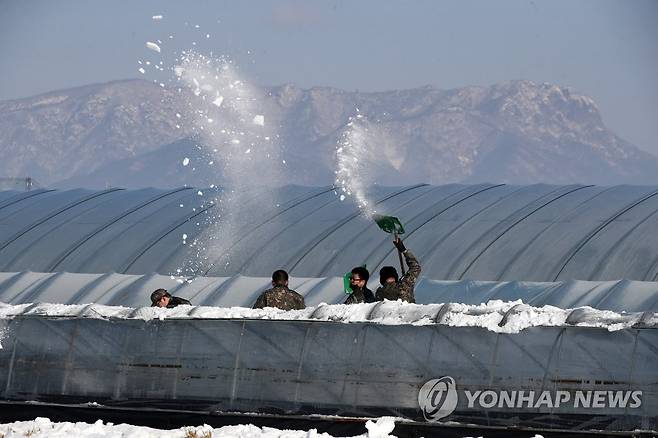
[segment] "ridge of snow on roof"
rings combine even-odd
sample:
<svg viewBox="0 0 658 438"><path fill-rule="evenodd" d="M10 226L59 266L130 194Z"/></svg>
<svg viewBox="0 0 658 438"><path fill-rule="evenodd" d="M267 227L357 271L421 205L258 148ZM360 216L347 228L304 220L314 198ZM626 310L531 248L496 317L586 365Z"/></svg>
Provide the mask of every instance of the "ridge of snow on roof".
<svg viewBox="0 0 658 438"><path fill-rule="evenodd" d="M188 299L195 305L219 307L251 307L260 293L271 286L271 278L246 276L173 278L157 274L139 275L129 275L112 273L96 274L17 272L0 272L0 302L15 304L42 302L69 304L95 303L106 305L121 305L131 307L150 305L150 295L155 289L164 288L171 293ZM587 306L602 310L634 312L658 311L658 282L647 282L623 280L598 282L586 281L536 282L506 281L502 282L465 280L457 281L442 281L421 277L415 288L416 302L420 304L455 302L467 304L480 304L491 300L514 301L520 299L525 303L538 307L549 305L561 308L571 308ZM290 280L290 287L303 295L307 306L316 306L321 303L336 304L344 302L343 281L342 277L327 277L309 278L292 276ZM371 290L376 290L378 278L370 278Z"/></svg>
<svg viewBox="0 0 658 438"><path fill-rule="evenodd" d="M506 302L495 299L479 306L456 303L430 304L426 305L386 300L382 302L345 305L341 304L332 305L322 304L301 310L284 311L276 308L254 309L239 307L228 308L184 305L172 309L153 307L134 308L118 306L107 306L95 304L73 305L37 303L14 305L0 304L0 320L20 317L71 318L155 320L208 319L249 319L351 323L370 323L386 325L445 325L455 327L481 327L497 333L517 333L529 327L546 326L552 327L559 326L591 327L604 328L610 331L632 328L658 328L658 313L652 312L619 313L594 309L586 306L573 309L562 309L551 306L535 307L525 304L520 300Z"/></svg>

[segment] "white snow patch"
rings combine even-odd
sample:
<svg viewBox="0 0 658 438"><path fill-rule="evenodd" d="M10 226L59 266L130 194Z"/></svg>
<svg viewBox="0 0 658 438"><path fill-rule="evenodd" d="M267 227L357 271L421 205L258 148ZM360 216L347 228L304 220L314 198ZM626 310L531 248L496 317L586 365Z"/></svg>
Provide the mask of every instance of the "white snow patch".
<svg viewBox="0 0 658 438"><path fill-rule="evenodd" d="M150 320L155 318L160 319L247 319L330 321L343 323L366 322L385 325L431 325L438 324L459 327L481 327L497 333L518 333L526 328L540 326L568 326L567 319L572 312L579 313L573 325L581 327L598 327L613 331L631 328L642 319L643 312L621 313L598 310L586 306L573 309L562 309L551 306L535 307L516 301L492 300L484 304L472 305L457 303L435 304L412 304L400 301L387 301L381 302L346 305L342 304L328 305L324 303L300 310L285 311L275 308L255 309L239 307L181 306L171 309L153 307L133 308L92 304L71 305L46 303L11 305L0 305L0 319L11 319L18 315L132 319ZM658 319L656 315L643 321L646 326L658 326ZM441 310L440 320L435 320ZM183 242L188 238L183 233Z"/></svg>
<svg viewBox="0 0 658 438"><path fill-rule="evenodd" d="M393 431L395 427L395 422L393 417L381 417L374 422L371 420L367 421L365 426L368 431L367 436L370 438L388 438Z"/></svg>
<svg viewBox="0 0 658 438"><path fill-rule="evenodd" d="M137 70L142 74L146 73L145 72L145 69L141 67Z"/></svg>
<svg viewBox="0 0 658 438"><path fill-rule="evenodd" d="M5 337L6 337L7 333L7 329L5 328L0 328L0 351L3 347L2 346L2 342Z"/></svg>
<svg viewBox="0 0 658 438"><path fill-rule="evenodd" d="M253 124L261 126L264 126L265 122L264 115L255 115L253 119Z"/></svg>
<svg viewBox="0 0 658 438"><path fill-rule="evenodd" d="M188 166L190 161L188 157L185 157L182 162L183 167L184 166Z"/></svg>
<svg viewBox="0 0 658 438"><path fill-rule="evenodd" d="M169 430L123 424L104 423L101 419L92 424L83 422L54 422L47 418L39 417L30 421L17 421L12 423L0 424L0 436L13 437L34 437L67 438L71 436L84 438L109 437L113 438L126 437L146 437L181 438L194 436L198 437L209 436L216 437L251 438L335 438L327 433L318 433L316 429L305 430L281 430L270 427L259 427L251 424L227 426L219 428L214 428L208 425L196 426L187 426L176 429ZM392 437L388 431L393 420L386 417L367 423L368 432L353 438L387 438Z"/></svg>
<svg viewBox="0 0 658 438"><path fill-rule="evenodd" d="M212 103L216 106L219 107L222 105L224 99L223 96L219 96L215 98Z"/></svg>
<svg viewBox="0 0 658 438"><path fill-rule="evenodd" d="M161 52L160 46L157 44L153 42L148 41L147 43L146 41L146 47L151 50L155 51L159 53Z"/></svg>
<svg viewBox="0 0 658 438"><path fill-rule="evenodd" d="M151 20L158 21L163 19L163 15L153 15Z"/></svg>

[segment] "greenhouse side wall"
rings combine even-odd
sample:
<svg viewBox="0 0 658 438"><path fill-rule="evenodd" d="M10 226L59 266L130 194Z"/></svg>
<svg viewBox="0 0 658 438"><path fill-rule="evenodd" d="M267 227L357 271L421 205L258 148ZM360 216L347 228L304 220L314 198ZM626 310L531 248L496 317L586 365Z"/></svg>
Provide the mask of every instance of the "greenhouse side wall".
<svg viewBox="0 0 658 438"><path fill-rule="evenodd" d="M654 329L628 329L612 331L602 328L564 327L533 327L516 334L500 334L476 327L425 326L307 321L227 320L139 320L25 317L3 321L0 355L0 391L3 400L61 403L99 403L126 407L269 413L274 414L362 416L390 415L416 421L454 421L484 425L615 430L658 429L658 349L658 332ZM453 411L440 418L425 408L419 392L428 381L447 377L454 381L457 401ZM516 392L517 401L502 400Z"/></svg>

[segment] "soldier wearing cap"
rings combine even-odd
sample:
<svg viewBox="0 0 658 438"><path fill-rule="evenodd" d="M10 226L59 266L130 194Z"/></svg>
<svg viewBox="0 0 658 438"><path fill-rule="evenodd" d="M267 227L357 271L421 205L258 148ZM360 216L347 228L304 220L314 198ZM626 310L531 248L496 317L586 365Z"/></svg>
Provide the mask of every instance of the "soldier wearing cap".
<svg viewBox="0 0 658 438"><path fill-rule="evenodd" d="M386 299L394 301L400 299L411 303L415 303L415 298L414 289L416 281L420 274L421 270L421 266L416 258L405 246L398 236L393 242L400 253L404 255L408 270L400 280L397 271L394 266L385 266L380 269L380 282L381 286L376 290L376 299L379 301Z"/></svg>
<svg viewBox="0 0 658 438"><path fill-rule="evenodd" d="M180 297L173 296L165 289L156 289L151 295L151 307L173 308L179 305L191 305L190 301Z"/></svg>

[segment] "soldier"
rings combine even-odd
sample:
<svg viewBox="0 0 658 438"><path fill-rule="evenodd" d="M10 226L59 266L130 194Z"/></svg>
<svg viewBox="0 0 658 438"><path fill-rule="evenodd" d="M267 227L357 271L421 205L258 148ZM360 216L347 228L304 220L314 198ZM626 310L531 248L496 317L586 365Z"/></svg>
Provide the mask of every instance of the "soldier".
<svg viewBox="0 0 658 438"><path fill-rule="evenodd" d="M179 305L191 305L190 301L180 297L173 296L169 294L167 290L163 289L156 289L151 295L151 307L173 308Z"/></svg>
<svg viewBox="0 0 658 438"><path fill-rule="evenodd" d="M363 267L356 267L352 269L350 279L350 284L352 292L346 299L344 304L371 303L376 301L373 292L366 286L369 278L369 273L367 269Z"/></svg>
<svg viewBox="0 0 658 438"><path fill-rule="evenodd" d="M400 299L411 303L415 303L414 289L416 281L421 271L421 267L418 261L412 253L404 247L404 242L398 236L393 242L396 248L404 255L408 268L407 273L400 279L398 279L398 273L394 266L385 266L380 269L380 281L381 285L376 292L376 299L380 301L385 299L392 300L396 300Z"/></svg>
<svg viewBox="0 0 658 438"><path fill-rule="evenodd" d="M272 288L265 291L258 297L253 307L255 309L269 307L275 307L284 310L297 310L305 308L304 298L297 292L288 288L288 283L289 277L286 271L282 270L277 270L272 275Z"/></svg>

